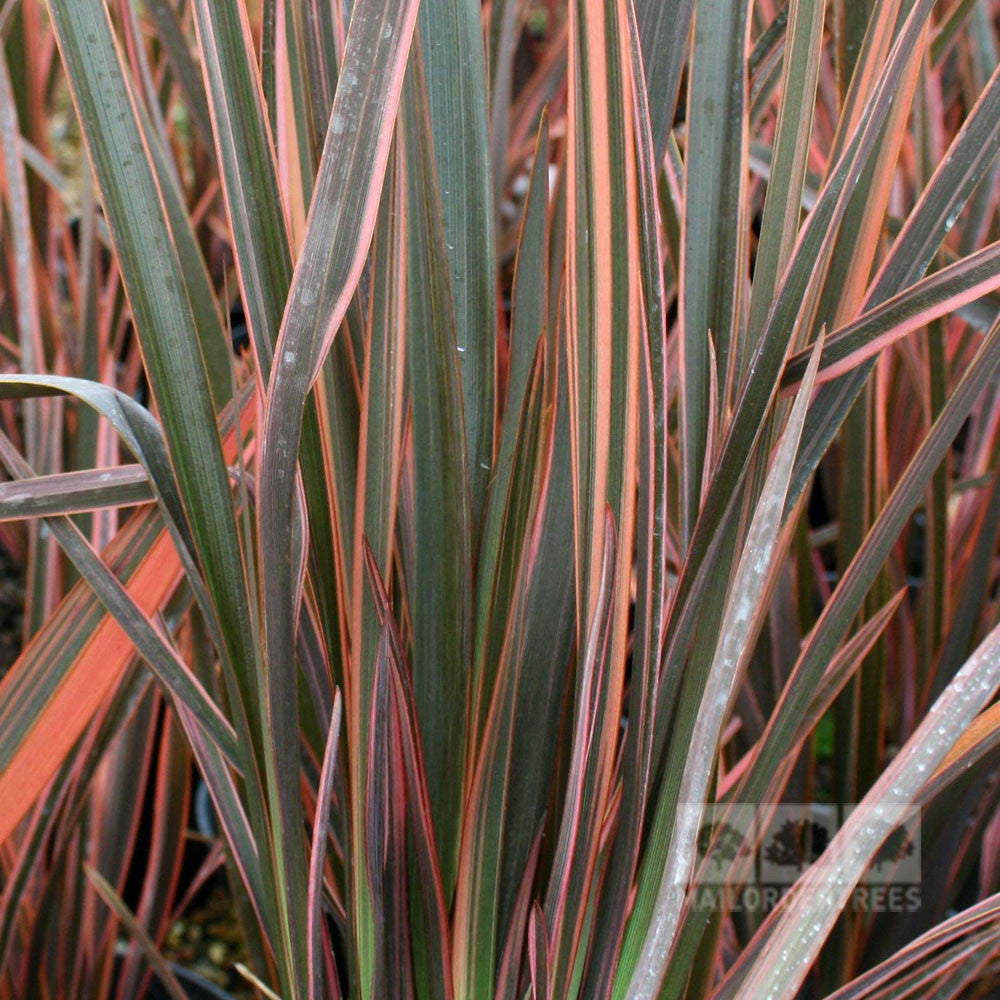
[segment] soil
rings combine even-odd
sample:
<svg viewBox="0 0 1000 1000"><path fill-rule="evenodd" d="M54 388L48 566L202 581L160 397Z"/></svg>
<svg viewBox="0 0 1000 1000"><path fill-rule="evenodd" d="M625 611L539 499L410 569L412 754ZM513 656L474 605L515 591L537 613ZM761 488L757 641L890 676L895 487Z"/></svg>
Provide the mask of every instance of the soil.
<svg viewBox="0 0 1000 1000"><path fill-rule="evenodd" d="M232 993L235 998L252 998L253 993L244 979L234 971L235 962L247 962L247 957L238 922L229 893L220 878L219 884L213 885L202 900L193 907L172 927L162 950L167 959L193 971Z"/></svg>
<svg viewBox="0 0 1000 1000"><path fill-rule="evenodd" d="M22 641L22 619L24 600L23 578L21 572L9 559L5 552L0 547L0 679L15 661L21 649Z"/></svg>

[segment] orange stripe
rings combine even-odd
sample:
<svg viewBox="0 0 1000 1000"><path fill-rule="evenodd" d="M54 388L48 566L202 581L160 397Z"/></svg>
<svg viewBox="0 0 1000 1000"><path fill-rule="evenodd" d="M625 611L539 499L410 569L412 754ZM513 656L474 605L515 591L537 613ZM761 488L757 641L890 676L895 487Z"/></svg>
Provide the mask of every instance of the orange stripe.
<svg viewBox="0 0 1000 1000"><path fill-rule="evenodd" d="M106 698L110 695L134 652L132 643L114 619L107 613L63 679L8 765L0 774L0 845L5 842L42 792ZM172 538L165 528L124 587L145 615L152 616L164 604L184 575ZM235 461L237 443L253 414L255 397L251 395L244 405L239 421L240 436L233 430L226 434L223 443L226 463ZM0 691L17 676L19 666L31 649L29 645L0 685Z"/></svg>
<svg viewBox="0 0 1000 1000"><path fill-rule="evenodd" d="M12 833L52 777L120 678L134 651L134 647L121 628L110 616L106 615L47 705L6 769L0 775L0 844ZM164 530L134 574L126 589L146 615L152 615L163 603L182 578L182 569L171 538ZM15 677L17 664L8 677Z"/></svg>

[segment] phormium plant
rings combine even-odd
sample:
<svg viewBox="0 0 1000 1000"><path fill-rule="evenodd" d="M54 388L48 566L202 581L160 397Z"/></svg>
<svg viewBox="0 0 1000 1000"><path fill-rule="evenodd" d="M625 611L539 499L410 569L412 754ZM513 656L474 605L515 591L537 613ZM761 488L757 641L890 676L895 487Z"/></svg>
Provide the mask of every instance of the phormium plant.
<svg viewBox="0 0 1000 1000"><path fill-rule="evenodd" d="M24 578L23 649L0 683L0 996L72 999L189 995L169 957L171 936L208 885L225 885L239 924L238 983L264 997L453 1000L666 1000L1000 996L1000 563L1000 172L1000 3L988 0L393 0L0 0L0 547ZM218 830L191 834L193 783L207 786Z"/></svg>

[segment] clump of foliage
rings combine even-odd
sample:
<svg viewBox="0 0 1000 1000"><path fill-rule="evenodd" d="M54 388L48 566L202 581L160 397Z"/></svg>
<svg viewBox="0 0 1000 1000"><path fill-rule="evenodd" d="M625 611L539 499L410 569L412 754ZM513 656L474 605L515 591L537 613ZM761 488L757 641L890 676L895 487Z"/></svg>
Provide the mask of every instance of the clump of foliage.
<svg viewBox="0 0 1000 1000"><path fill-rule="evenodd" d="M200 888L224 872L241 922L244 981L266 997L590 1000L994 995L1000 963L1000 631L996 630L1000 529L1000 260L997 151L1000 147L1000 7L992 0L575 0L538 6L531 0L1 0L0 5L0 462L0 546L25 573L24 648L0 685L0 995L139 998L153 975L184 996L160 949ZM754 858L775 807L814 801L854 807L780 899L721 892L707 909L695 898L708 870L731 886L761 888ZM856 887L902 861L916 809L922 867L918 906L858 905ZM208 787L220 833L190 867L189 804L194 776Z"/></svg>

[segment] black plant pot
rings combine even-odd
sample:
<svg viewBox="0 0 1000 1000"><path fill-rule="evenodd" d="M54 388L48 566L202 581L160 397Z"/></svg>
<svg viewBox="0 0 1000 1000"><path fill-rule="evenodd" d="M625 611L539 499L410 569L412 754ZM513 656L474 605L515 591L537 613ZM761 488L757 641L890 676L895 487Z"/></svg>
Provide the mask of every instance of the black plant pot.
<svg viewBox="0 0 1000 1000"><path fill-rule="evenodd" d="M233 1000L232 996L215 984L193 972L171 964L171 969L190 1000ZM170 1000L169 995L160 982L154 975L147 990L143 996L143 1000Z"/></svg>
<svg viewBox="0 0 1000 1000"><path fill-rule="evenodd" d="M220 832L216 812L207 786L202 778L198 776L194 787L193 802L193 815L196 828L202 835L208 838L217 838Z"/></svg>
<svg viewBox="0 0 1000 1000"><path fill-rule="evenodd" d="M233 996L214 983L192 971L171 962L169 967L189 1000L233 1000ZM171 1000L170 995L154 972L148 979L148 986L137 1000ZM116 976L120 974L122 957L120 953L116 958Z"/></svg>

